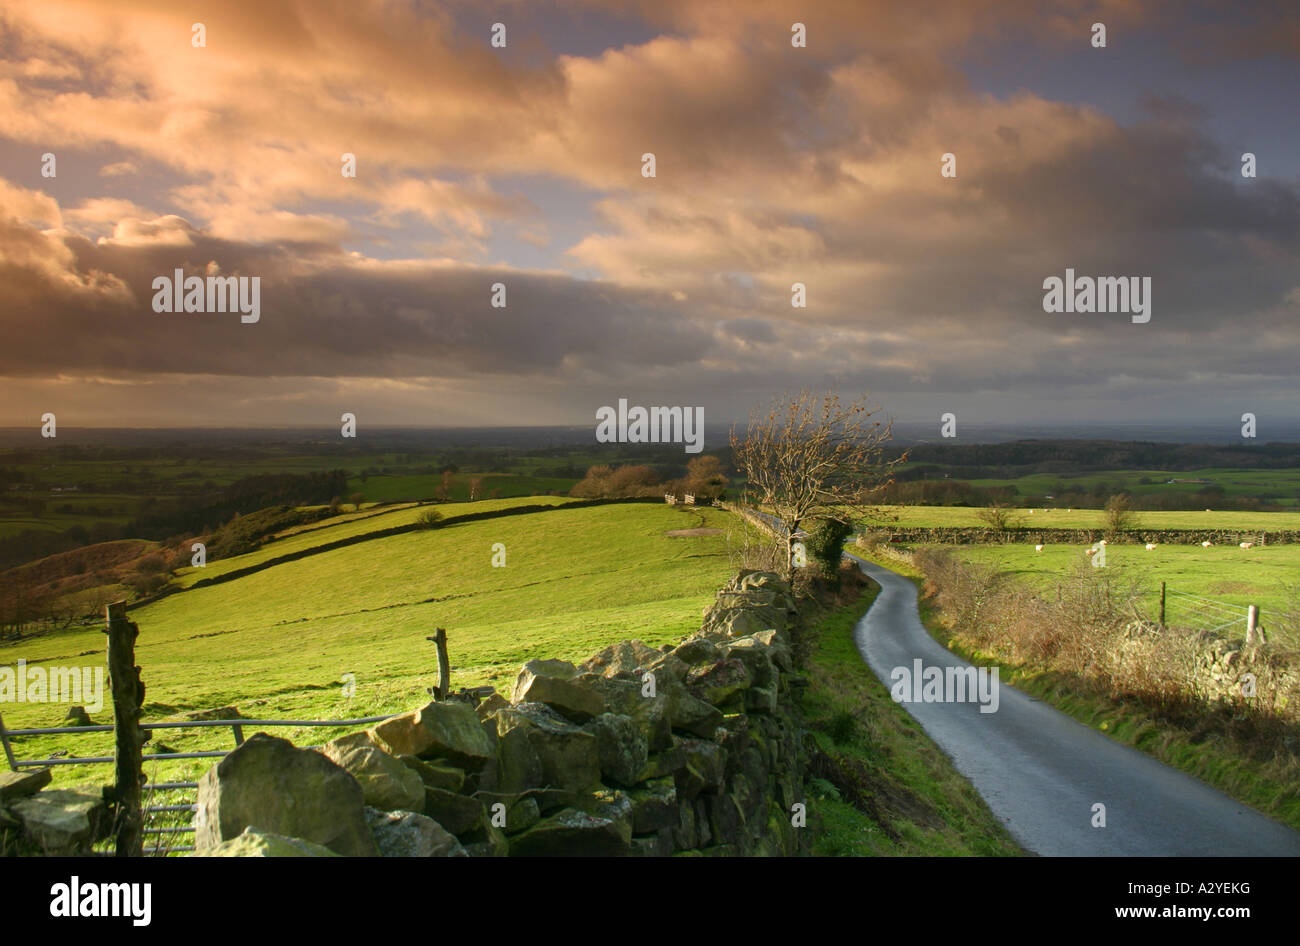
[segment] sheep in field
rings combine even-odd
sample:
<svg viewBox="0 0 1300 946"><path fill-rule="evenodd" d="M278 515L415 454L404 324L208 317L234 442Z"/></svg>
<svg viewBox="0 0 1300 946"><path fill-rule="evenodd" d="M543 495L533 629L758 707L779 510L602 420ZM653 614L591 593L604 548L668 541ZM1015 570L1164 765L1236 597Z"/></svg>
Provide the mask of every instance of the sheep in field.
<svg viewBox="0 0 1300 946"><path fill-rule="evenodd" d="M1209 548L1212 546L1212 542L1208 540L1204 540L1201 544L1203 548Z"/></svg>
<svg viewBox="0 0 1300 946"><path fill-rule="evenodd" d="M1157 543L1147 543L1144 548L1148 551L1152 551L1157 547Z"/></svg>
<svg viewBox="0 0 1300 946"><path fill-rule="evenodd" d="M1035 546L1035 551L1038 552L1042 552L1044 548L1044 545L1040 544L1039 544Z"/></svg>
<svg viewBox="0 0 1300 946"><path fill-rule="evenodd" d="M1239 548L1243 549L1249 549L1253 547L1253 542L1239 542Z"/></svg>

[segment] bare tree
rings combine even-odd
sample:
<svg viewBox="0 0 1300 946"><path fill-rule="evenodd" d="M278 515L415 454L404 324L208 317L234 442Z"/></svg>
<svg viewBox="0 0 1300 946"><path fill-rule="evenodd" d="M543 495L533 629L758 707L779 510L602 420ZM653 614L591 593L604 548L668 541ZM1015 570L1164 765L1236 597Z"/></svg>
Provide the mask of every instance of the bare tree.
<svg viewBox="0 0 1300 946"><path fill-rule="evenodd" d="M991 528L999 532L1005 532L1014 527L1018 527L1023 520L1015 513L1015 507L1008 503L995 502L977 512L977 517Z"/></svg>
<svg viewBox="0 0 1300 946"><path fill-rule="evenodd" d="M1112 538L1138 527L1138 518L1135 512L1131 507L1128 494L1120 493L1111 496L1107 502L1105 512L1107 534Z"/></svg>
<svg viewBox="0 0 1300 946"><path fill-rule="evenodd" d="M869 407L865 396L845 406L833 391L822 395L804 391L778 399L764 416L751 414L745 438L741 441L733 427L730 440L736 468L746 477L750 494L775 517L785 529L785 577L793 578L797 532L808 518L833 518L848 521L863 513L879 492L893 482L892 468L906 459L906 453L890 461L883 458L882 444L892 438L892 423L872 419L879 411Z"/></svg>

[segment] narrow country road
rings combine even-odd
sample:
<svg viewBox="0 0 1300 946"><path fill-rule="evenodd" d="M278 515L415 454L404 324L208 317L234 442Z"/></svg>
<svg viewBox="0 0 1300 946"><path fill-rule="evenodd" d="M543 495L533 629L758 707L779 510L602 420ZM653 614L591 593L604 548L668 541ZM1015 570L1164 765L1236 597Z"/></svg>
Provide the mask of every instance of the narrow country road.
<svg viewBox="0 0 1300 946"><path fill-rule="evenodd" d="M906 702L902 704L951 759L1023 847L1040 855L1152 856L1300 856L1300 834L1143 753L1120 744L1011 687L1000 686L997 712L983 713L976 702ZM923 627L917 608L916 588L910 580L883 567L856 559L864 572L883 587L880 594L854 630L856 646L871 670L890 688L893 668L912 668L919 657L924 667L971 666L938 644ZM1105 804L1105 827L1092 827L1093 809L1096 803Z"/></svg>

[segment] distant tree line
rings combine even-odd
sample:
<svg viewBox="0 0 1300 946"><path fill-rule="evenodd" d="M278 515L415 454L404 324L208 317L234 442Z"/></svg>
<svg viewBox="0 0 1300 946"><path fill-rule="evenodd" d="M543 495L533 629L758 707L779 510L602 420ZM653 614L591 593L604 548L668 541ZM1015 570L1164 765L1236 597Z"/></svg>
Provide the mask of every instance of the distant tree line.
<svg viewBox="0 0 1300 946"><path fill-rule="evenodd" d="M947 473L957 479L1010 479L1033 473L1063 474L1117 469L1186 471L1209 468L1254 469L1280 469L1300 467L1300 444L1274 443L1231 445L1186 444L1097 440L1027 440L993 444L920 444L909 448L909 467L896 475L899 480L921 479Z"/></svg>

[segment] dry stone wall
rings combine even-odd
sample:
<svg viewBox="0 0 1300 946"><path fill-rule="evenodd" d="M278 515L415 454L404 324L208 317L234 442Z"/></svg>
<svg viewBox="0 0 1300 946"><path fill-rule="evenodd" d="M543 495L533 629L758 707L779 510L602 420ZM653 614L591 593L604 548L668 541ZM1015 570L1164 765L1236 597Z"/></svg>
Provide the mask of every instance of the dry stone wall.
<svg viewBox="0 0 1300 946"><path fill-rule="evenodd" d="M580 664L540 658L522 667L509 700L496 693L479 703L475 694L433 703L311 751L259 732L211 769L200 783L195 846L203 856L534 856L801 855L809 850L802 824L805 760L797 695L804 682L793 665L790 635L798 616L789 586L772 573L742 572L719 591L699 630L678 644L656 649L632 639L606 648Z"/></svg>
<svg viewBox="0 0 1300 946"><path fill-rule="evenodd" d="M1167 530L1138 529L1124 532L1118 536L1109 536L1105 529L1075 529L1022 527L1000 530L983 527L895 527L881 526L867 531L878 541L911 544L1001 544L1012 543L1091 544L1102 539L1115 543L1200 544L1207 540L1216 545L1238 545L1241 541L1257 544L1300 544L1300 532L1293 530L1254 531L1213 529Z"/></svg>

